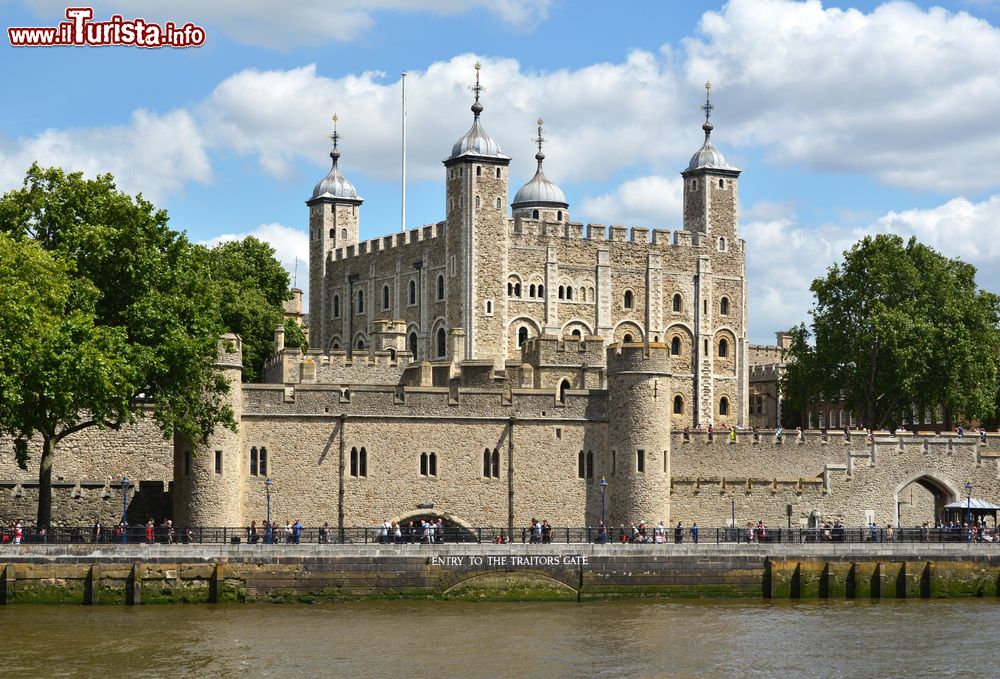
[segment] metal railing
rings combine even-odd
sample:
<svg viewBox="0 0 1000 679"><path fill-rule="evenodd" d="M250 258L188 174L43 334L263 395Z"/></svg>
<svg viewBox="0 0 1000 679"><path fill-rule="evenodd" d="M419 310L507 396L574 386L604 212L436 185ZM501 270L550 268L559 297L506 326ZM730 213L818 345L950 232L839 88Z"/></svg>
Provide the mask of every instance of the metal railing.
<svg viewBox="0 0 1000 679"><path fill-rule="evenodd" d="M256 534L244 527L154 527L151 532L144 526L128 526L125 536L117 527L103 528L98 533L91 527L53 527L41 532L29 526L22 529L21 544L97 544L110 546L124 544L246 544L292 546L300 544L471 544L493 543L502 544L675 544L710 543L714 544L863 543L967 543L1000 544L992 532L983 536L969 529L908 527L892 529L883 528L822 526L811 528L764 528L698 528L697 540L686 526L680 533L668 526L662 534L650 526L642 533L635 533L628 527L611 529L606 532L596 527L553 527L539 531L530 527L515 528L512 532L505 528L447 526L431 530L418 526L401 526L398 531L381 527L320 528L312 527L297 530L278 526L270 536L265 529L258 528ZM14 542L14 529L0 527L0 547Z"/></svg>

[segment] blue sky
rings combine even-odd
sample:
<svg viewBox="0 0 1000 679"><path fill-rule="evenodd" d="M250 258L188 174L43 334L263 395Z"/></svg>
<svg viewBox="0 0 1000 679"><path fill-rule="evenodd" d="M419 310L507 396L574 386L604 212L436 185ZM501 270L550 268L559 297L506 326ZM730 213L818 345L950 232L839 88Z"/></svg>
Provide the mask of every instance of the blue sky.
<svg viewBox="0 0 1000 679"><path fill-rule="evenodd" d="M287 266L307 254L305 200L328 169L330 115L338 113L343 136L341 168L363 196L362 237L374 237L399 229L399 72L408 68L408 226L434 222L443 217L442 159L468 127L472 63L482 61L484 125L512 158L512 194L534 171L534 119L546 119L546 174L566 191L574 220L671 228L680 227L679 173L702 141L700 106L705 79L713 81L715 144L741 169L741 235L748 241L751 341L770 342L774 331L808 318L809 283L865 232L912 234L945 253L977 264L983 287L1000 290L1000 0L974 0L949 3L803 2L788 0L611 3L561 0L300 0L278 12L273 1L102 0L93 4L96 21L117 13L159 22L196 23L208 32L205 46L190 49L86 48L15 48L0 40L0 81L6 105L0 119L0 191L18 186L32 160L95 173L111 171L125 191L141 192L169 211L173 225L200 242L252 233L272 242ZM47 0L0 0L5 26L54 26L67 6ZM299 265L299 284L307 283L304 264Z"/></svg>

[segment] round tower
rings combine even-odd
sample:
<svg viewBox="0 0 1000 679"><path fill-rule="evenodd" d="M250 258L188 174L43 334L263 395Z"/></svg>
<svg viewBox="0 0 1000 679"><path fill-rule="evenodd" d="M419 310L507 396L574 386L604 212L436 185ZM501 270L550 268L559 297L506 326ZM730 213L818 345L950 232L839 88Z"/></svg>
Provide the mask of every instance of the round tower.
<svg viewBox="0 0 1000 679"><path fill-rule="evenodd" d="M609 502L607 516L608 525L644 521L651 526L661 520L670 523L670 413L671 395L669 386L670 368L669 347L663 343L624 343L608 347L607 366L609 414L608 437L610 477L608 487Z"/></svg>
<svg viewBox="0 0 1000 679"><path fill-rule="evenodd" d="M176 526L234 527L243 525L243 494L247 473L242 454L242 438L239 429L242 411L242 340L238 335L230 333L221 336L218 345L218 357L214 366L228 382L231 391L222 398L233 410L233 416L238 426L236 432L218 425L207 443L192 455L191 442L180 436L174 437L174 460L173 513Z"/></svg>

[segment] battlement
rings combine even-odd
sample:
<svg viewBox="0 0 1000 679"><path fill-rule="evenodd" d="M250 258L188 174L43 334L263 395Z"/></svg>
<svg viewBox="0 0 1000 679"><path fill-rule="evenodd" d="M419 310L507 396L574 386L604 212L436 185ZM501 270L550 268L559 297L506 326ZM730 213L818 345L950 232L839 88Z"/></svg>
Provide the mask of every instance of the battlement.
<svg viewBox="0 0 1000 679"><path fill-rule="evenodd" d="M609 346L606 353L607 359L607 371L609 375L617 373L630 372L647 372L670 373L670 356L669 347L664 343L651 342L647 344L639 343L616 343Z"/></svg>
<svg viewBox="0 0 1000 679"><path fill-rule="evenodd" d="M603 224L585 224L578 222L552 222L519 216L509 219L509 232L512 238L535 237L553 237L571 240L586 240L598 242L624 242L665 247L695 247L701 245L704 237L699 234L681 229L674 231L668 229L615 225L607 226ZM740 239L738 249L743 250L746 242Z"/></svg>
<svg viewBox="0 0 1000 679"><path fill-rule="evenodd" d="M771 345L749 344L749 363L752 367L756 365L773 364L784 363L784 350L781 346Z"/></svg>
<svg viewBox="0 0 1000 679"><path fill-rule="evenodd" d="M340 261L362 256L435 239L444 233L444 221L411 229L404 232L398 232L368 240L362 241L357 244L335 249L328 253L327 261Z"/></svg>
<svg viewBox="0 0 1000 679"><path fill-rule="evenodd" d="M528 339L522 347L522 362L527 363L535 367L543 367L547 365L568 366L603 366L605 361L604 346L604 338L597 336L575 337L576 336L560 337L553 335L544 335L534 338Z"/></svg>

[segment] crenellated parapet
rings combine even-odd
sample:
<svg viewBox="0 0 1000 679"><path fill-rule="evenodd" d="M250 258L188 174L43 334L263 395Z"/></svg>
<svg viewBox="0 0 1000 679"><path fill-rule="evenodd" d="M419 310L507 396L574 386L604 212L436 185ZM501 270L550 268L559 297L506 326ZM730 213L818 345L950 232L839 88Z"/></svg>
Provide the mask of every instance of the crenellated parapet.
<svg viewBox="0 0 1000 679"><path fill-rule="evenodd" d="M627 243L660 248L688 248L702 246L709 242L702 235L681 229L674 231L668 229L618 225L588 224L577 222L563 222L549 221L519 216L509 220L509 234L515 244L527 239L544 238L558 238L566 240L580 240L611 244L620 243ZM744 251L746 241L739 239L736 245L739 251Z"/></svg>
<svg viewBox="0 0 1000 679"><path fill-rule="evenodd" d="M445 222L437 223L423 226L365 241L332 250L328 256L328 261L342 261L403 247L436 239L443 235Z"/></svg>

